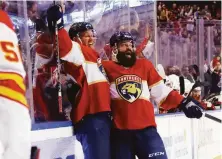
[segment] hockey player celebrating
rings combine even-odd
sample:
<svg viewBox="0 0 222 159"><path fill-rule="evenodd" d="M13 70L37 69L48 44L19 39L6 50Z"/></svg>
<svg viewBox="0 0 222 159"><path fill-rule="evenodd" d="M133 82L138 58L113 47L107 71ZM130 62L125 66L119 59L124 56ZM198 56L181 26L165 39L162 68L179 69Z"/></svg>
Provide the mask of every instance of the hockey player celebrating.
<svg viewBox="0 0 222 159"><path fill-rule="evenodd" d="M132 158L136 155L140 158L147 158L156 154L160 158L166 158L166 153L161 139L156 130L153 107L149 100L151 96L158 104L168 110L177 107L181 102L181 107L187 117L193 117L200 118L202 115L201 107L194 103L195 101L185 99L175 91L165 86L162 80L151 63L145 59L136 59L136 55L133 51L133 40L131 34L120 32L115 34L110 40L110 44L115 52L116 60L114 61L103 62L105 68L108 74L108 77L111 84L110 87L112 102L112 106L115 128L112 133L113 147L112 152L113 158L122 159L127 159ZM50 31L54 28L53 24L57 23L59 31L58 32L60 57L66 64L66 71L75 78L78 83L81 87L80 93L77 97L78 100L77 105L72 111L72 119L76 132L77 137L83 145L83 150L86 158L99 159L110 159L109 152L109 120L106 113L110 110L109 105L109 87L105 77L103 75L102 67L98 60L98 56L95 51L84 45L73 42L68 38L68 35L63 26L62 14L58 6L53 6L48 11L48 20ZM101 68L101 71L97 68Z"/></svg>
<svg viewBox="0 0 222 159"><path fill-rule="evenodd" d="M134 159L136 154L139 159L153 158L164 159L168 158L161 138L156 130L156 126L153 106L149 99L153 98L158 105L166 110L178 107L179 105L187 117L192 118L200 118L202 115L202 109L198 102L192 100L184 99L178 92L173 90L165 85L162 79L157 72L151 62L146 59L137 59L134 49L134 43L133 38L129 32L116 32L110 39L110 45L116 57L116 61L104 61L103 65L107 74L110 83L111 99L111 105L113 116L114 128L111 132L111 142L112 150L111 148L112 159Z"/></svg>
<svg viewBox="0 0 222 159"><path fill-rule="evenodd" d="M30 137L31 129L31 123L29 113L29 107L28 107L25 95L26 88L24 84L24 79L26 74L23 65L18 45L18 40L13 28L14 28L12 23L9 17L6 12L0 10L0 102L0 159L30 159L31 145Z"/></svg>
<svg viewBox="0 0 222 159"><path fill-rule="evenodd" d="M90 33L93 27L87 23L79 23L78 28L81 30L74 30L70 29L70 35L72 34L74 38L77 34L79 39L78 43L70 40L68 33L64 30L63 15L60 6L56 5L49 8L47 12L47 17L49 28L51 32L55 33L55 23L57 23L58 29L59 51L59 56L63 62L66 73L72 76L79 85L80 86L80 90L76 98L75 106L73 105L72 111L70 116L74 125L74 131L78 140L81 142L83 149L85 159L110 159L110 142L109 142L111 122L110 115L110 100L109 85L103 73L102 68L101 61L99 60L97 52L88 46L92 46L92 40L85 43L84 39L89 41L90 39L83 37L86 33ZM87 35L91 38L92 35Z"/></svg>
<svg viewBox="0 0 222 159"><path fill-rule="evenodd" d="M84 45L89 47L93 49L94 49L95 43L96 42L95 31L93 27L90 23L86 22L79 22L72 24L72 25L69 30L69 33L70 39Z"/></svg>

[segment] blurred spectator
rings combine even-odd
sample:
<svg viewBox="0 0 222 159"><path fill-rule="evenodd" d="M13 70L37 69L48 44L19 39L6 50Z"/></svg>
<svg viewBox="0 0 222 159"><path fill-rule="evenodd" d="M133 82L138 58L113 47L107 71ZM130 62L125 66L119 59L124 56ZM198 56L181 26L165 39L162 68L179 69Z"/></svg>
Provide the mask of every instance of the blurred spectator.
<svg viewBox="0 0 222 159"><path fill-rule="evenodd" d="M221 90L221 83L220 85L221 79L221 58L220 56L216 56L212 61L212 67L210 71L212 72L211 75L211 82L212 80L211 84L210 93L219 93Z"/></svg>
<svg viewBox="0 0 222 159"><path fill-rule="evenodd" d="M205 66L204 66L206 70L204 74L204 79L205 83L209 86L205 86L204 91L204 95L207 96L210 94L215 93L220 93L221 89L221 57L217 55L216 54L210 64L211 65L206 65L205 63Z"/></svg>
<svg viewBox="0 0 222 159"><path fill-rule="evenodd" d="M182 74L184 78L188 80L192 83L194 83L195 82L193 77L189 71L189 66L187 65L183 65L182 70Z"/></svg>
<svg viewBox="0 0 222 159"><path fill-rule="evenodd" d="M183 65L182 70L182 74L185 78L186 77L190 75L189 71L189 67L187 65Z"/></svg>
<svg viewBox="0 0 222 159"><path fill-rule="evenodd" d="M221 53L221 30L217 30L216 34L214 38L215 51L214 54L215 56L219 56Z"/></svg>
<svg viewBox="0 0 222 159"><path fill-rule="evenodd" d="M3 1L0 1L0 9L6 11L7 11L10 4L10 3L5 0L1 0Z"/></svg>
<svg viewBox="0 0 222 159"><path fill-rule="evenodd" d="M160 12L160 16L159 21L162 22L167 22L168 18L167 17L167 10L164 4L163 4Z"/></svg>
<svg viewBox="0 0 222 159"><path fill-rule="evenodd" d="M188 34L191 34L192 36L194 29L194 20L193 16L189 16L191 17L187 20L186 30L187 29Z"/></svg>
<svg viewBox="0 0 222 159"><path fill-rule="evenodd" d="M213 19L214 20L220 20L221 18L220 12L221 8L221 2L209 2L201 3L197 1L187 2L183 1L173 2L174 3L165 1L163 2L159 2L158 6L157 11L158 22L166 22L178 21L181 17L181 21L185 22L192 17L193 19L202 18L209 20ZM172 6L169 5L172 4ZM161 26L163 25L162 23ZM204 3L204 7L203 5ZM210 4L210 8L209 6Z"/></svg>
<svg viewBox="0 0 222 159"><path fill-rule="evenodd" d="M190 74L191 74L194 81L192 81L192 79L187 79L190 80L193 84L193 82L201 80L198 78L200 78L199 75L200 77L199 67L198 66L194 64L194 65L189 66L189 70Z"/></svg>
<svg viewBox="0 0 222 159"><path fill-rule="evenodd" d="M198 19L200 12L200 8L199 5L194 13L194 18L195 20Z"/></svg>
<svg viewBox="0 0 222 159"><path fill-rule="evenodd" d="M179 18L179 13L180 11L177 7L176 3L173 3L171 12L172 14L172 18L171 16L172 19L170 20L178 20Z"/></svg>
<svg viewBox="0 0 222 159"><path fill-rule="evenodd" d="M27 1L27 11L28 17L31 21L35 22L35 21L38 17L38 6L37 2L31 1Z"/></svg>
<svg viewBox="0 0 222 159"><path fill-rule="evenodd" d="M214 19L218 18L217 17L217 12L215 4L216 3L212 4L211 11L211 17Z"/></svg>
<svg viewBox="0 0 222 159"><path fill-rule="evenodd" d="M181 72L178 66L168 66L166 69L166 75L168 76L173 74L179 76L181 76Z"/></svg>
<svg viewBox="0 0 222 159"><path fill-rule="evenodd" d="M210 9L209 11L208 5L205 5L204 9L202 11L204 15L210 14Z"/></svg>

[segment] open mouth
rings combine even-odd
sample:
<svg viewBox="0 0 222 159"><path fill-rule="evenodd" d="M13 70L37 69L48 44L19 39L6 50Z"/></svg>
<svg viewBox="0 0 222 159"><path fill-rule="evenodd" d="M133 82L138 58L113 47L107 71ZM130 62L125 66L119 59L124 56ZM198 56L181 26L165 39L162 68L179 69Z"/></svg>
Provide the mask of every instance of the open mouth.
<svg viewBox="0 0 222 159"><path fill-rule="evenodd" d="M95 43L91 42L87 44L90 46L94 46L94 44Z"/></svg>
<svg viewBox="0 0 222 159"><path fill-rule="evenodd" d="M125 55L127 58L131 58L132 56L132 54L128 52L129 53L125 53Z"/></svg>

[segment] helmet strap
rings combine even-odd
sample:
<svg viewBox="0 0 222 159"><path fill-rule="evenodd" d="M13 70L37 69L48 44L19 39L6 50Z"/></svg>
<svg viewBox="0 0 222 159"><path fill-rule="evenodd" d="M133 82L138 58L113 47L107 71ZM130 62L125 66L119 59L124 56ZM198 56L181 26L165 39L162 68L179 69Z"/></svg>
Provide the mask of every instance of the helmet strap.
<svg viewBox="0 0 222 159"><path fill-rule="evenodd" d="M112 61L117 62L118 62L117 58L118 50L116 42L112 50Z"/></svg>
<svg viewBox="0 0 222 159"><path fill-rule="evenodd" d="M77 38L78 41L82 44L83 44L81 39L79 35L79 33L78 33L76 38Z"/></svg>

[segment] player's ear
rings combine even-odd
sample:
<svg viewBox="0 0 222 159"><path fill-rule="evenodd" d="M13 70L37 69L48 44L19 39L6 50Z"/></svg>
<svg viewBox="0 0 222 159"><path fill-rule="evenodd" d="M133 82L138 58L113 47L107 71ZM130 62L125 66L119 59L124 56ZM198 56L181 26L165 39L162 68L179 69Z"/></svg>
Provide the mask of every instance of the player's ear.
<svg viewBox="0 0 222 159"><path fill-rule="evenodd" d="M118 53L118 49L116 45L112 47L112 51L116 54Z"/></svg>

